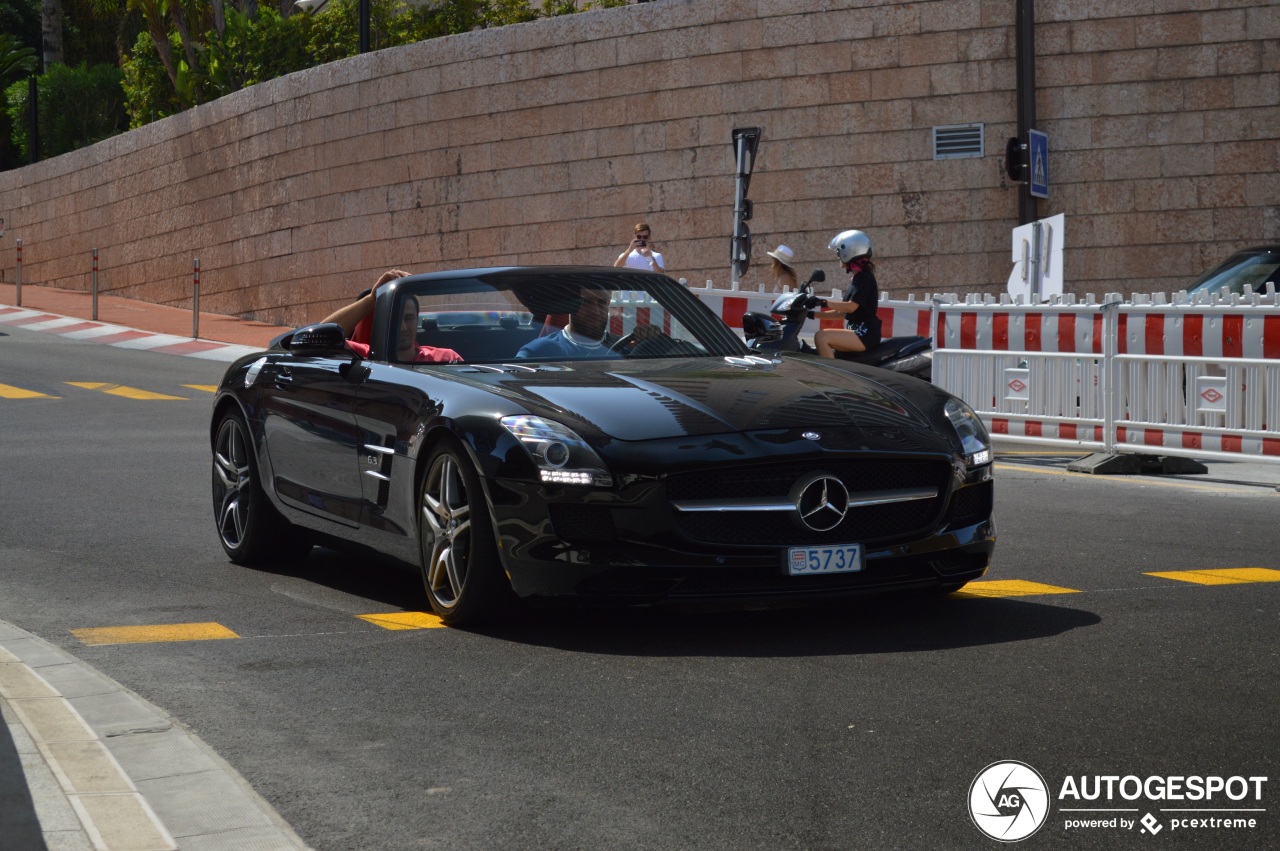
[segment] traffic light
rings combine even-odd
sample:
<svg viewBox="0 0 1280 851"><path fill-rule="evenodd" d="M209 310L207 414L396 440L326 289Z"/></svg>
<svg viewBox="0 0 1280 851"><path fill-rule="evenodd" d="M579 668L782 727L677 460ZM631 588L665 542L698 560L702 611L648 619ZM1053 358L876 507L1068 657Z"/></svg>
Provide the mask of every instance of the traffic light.
<svg viewBox="0 0 1280 851"><path fill-rule="evenodd" d="M1006 146L1005 161L1005 171L1011 181L1027 184L1028 195L1038 198L1047 198L1049 190L1048 137L1044 132L1028 129L1026 143L1015 137L1009 139Z"/></svg>
<svg viewBox="0 0 1280 851"><path fill-rule="evenodd" d="M1011 137L1007 140L1004 164L1006 174L1012 182L1025 183L1027 179L1026 171L1027 159L1026 152L1028 146L1016 137Z"/></svg>
<svg viewBox="0 0 1280 851"><path fill-rule="evenodd" d="M746 223L752 216L752 202L746 197L761 133L761 127L735 128L732 135L736 161L734 219L730 255L734 283L736 284L749 267L751 252L751 238L749 229Z"/></svg>
<svg viewBox="0 0 1280 851"><path fill-rule="evenodd" d="M731 240L731 258L733 269L733 276L735 281L739 280L749 267L752 245L752 240L749 229L745 222L737 222L734 235Z"/></svg>

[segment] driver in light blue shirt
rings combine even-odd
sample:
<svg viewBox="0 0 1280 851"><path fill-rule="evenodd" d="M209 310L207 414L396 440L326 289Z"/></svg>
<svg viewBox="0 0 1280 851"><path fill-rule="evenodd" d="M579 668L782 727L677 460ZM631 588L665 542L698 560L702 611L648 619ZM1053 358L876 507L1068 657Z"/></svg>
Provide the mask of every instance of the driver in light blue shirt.
<svg viewBox="0 0 1280 851"><path fill-rule="evenodd" d="M622 339L608 332L611 298L610 292L592 288L582 288L580 305L570 316L568 326L555 333L534 339L521 348L516 355L517 359L532 358L543 360L572 359L617 359L623 356L610 348Z"/></svg>

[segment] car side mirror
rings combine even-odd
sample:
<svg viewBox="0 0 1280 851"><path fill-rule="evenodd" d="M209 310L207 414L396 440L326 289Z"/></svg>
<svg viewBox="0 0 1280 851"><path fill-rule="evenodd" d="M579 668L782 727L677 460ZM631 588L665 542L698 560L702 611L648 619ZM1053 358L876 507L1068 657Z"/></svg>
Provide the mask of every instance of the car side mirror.
<svg viewBox="0 0 1280 851"><path fill-rule="evenodd" d="M284 337L280 342L281 347L296 355L307 357L325 356L348 352L346 345L347 340L343 329L337 323L322 323L301 328Z"/></svg>

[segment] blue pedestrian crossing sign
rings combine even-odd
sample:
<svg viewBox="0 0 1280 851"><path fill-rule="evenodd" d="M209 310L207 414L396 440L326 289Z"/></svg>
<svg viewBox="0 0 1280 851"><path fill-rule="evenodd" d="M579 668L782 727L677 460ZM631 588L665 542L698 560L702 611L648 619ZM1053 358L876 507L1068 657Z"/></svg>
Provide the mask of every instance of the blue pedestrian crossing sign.
<svg viewBox="0 0 1280 851"><path fill-rule="evenodd" d="M1034 130L1028 130L1029 176L1029 195L1040 198L1048 198L1049 177L1048 164L1048 145L1047 134Z"/></svg>

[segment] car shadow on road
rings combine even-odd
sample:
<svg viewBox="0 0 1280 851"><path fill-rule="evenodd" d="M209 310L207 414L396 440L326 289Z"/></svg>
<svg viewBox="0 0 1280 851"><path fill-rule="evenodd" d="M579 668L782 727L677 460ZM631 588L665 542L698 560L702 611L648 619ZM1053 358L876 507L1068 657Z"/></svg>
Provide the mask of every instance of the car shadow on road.
<svg viewBox="0 0 1280 851"><path fill-rule="evenodd" d="M266 563L246 568L282 577L289 577L329 588L338 592L407 611L420 611L428 604L419 573L406 565L376 554L351 554L316 545L304 560L287 563Z"/></svg>
<svg viewBox="0 0 1280 851"><path fill-rule="evenodd" d="M574 609L526 611L505 623L473 631L500 640L573 651L634 656L671 656L698 655L753 657L777 657L922 652L1041 639L1101 623L1101 616L1085 610L1018 599L947 597L926 598L888 594L819 605L759 610L621 609Z"/></svg>
<svg viewBox="0 0 1280 851"><path fill-rule="evenodd" d="M626 607L522 604L499 623L461 630L495 640L573 651L633 656L714 655L718 656L775 657L920 652L1041 639L1101 623L1100 615L1058 603L1036 602L1026 598L996 598L888 593L806 605L760 608L714 605L655 607ZM260 569L314 583L377 604L404 611L429 610L418 573L383 558L354 556L317 546L303 562Z"/></svg>

